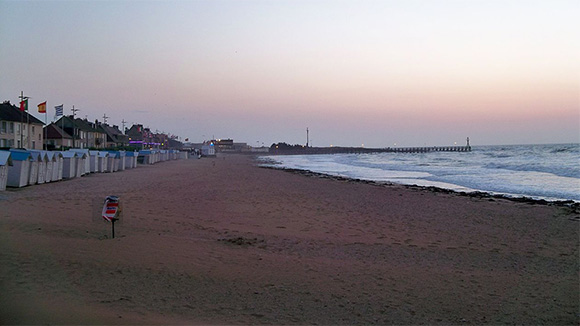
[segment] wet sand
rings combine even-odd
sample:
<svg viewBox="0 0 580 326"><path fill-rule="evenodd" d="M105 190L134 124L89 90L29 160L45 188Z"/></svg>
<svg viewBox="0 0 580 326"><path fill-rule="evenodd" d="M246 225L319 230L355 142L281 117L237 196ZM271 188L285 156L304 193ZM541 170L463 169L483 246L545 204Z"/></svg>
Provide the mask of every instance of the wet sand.
<svg viewBox="0 0 580 326"><path fill-rule="evenodd" d="M376 185L255 167L252 156L228 155L212 159L170 161L110 174L95 174L71 180L0 192L0 324L458 324L580 324L578 247L580 234L577 209L429 191L409 187ZM106 195L119 195L124 209L122 220L115 225L116 237L111 240L111 225L98 216Z"/></svg>

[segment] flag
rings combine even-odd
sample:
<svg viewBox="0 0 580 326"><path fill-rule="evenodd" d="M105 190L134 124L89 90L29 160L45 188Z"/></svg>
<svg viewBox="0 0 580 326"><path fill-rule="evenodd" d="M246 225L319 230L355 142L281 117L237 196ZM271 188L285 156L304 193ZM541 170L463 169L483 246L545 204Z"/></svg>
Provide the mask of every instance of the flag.
<svg viewBox="0 0 580 326"><path fill-rule="evenodd" d="M60 106L55 106L56 114L54 115L58 116L62 116L63 114L63 105L58 105Z"/></svg>
<svg viewBox="0 0 580 326"><path fill-rule="evenodd" d="M46 101L44 102L39 104L38 107L38 112L41 113L46 113Z"/></svg>
<svg viewBox="0 0 580 326"><path fill-rule="evenodd" d="M28 111L28 99L26 99L20 102L20 110L23 111Z"/></svg>

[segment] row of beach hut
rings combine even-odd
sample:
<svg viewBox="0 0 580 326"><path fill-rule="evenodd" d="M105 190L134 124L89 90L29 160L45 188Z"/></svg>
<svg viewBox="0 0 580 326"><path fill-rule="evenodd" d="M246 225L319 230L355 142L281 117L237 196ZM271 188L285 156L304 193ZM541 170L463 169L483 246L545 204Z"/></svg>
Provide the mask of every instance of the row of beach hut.
<svg viewBox="0 0 580 326"><path fill-rule="evenodd" d="M0 151L0 191L4 191L8 186L17 188L26 186L75 178L91 173L117 172L138 167L138 163L145 164L152 164L163 161L188 158L187 152L182 152L175 150L146 150L138 152L124 151L96 151L85 149L71 149L67 151L51 151L11 149L7 151Z"/></svg>

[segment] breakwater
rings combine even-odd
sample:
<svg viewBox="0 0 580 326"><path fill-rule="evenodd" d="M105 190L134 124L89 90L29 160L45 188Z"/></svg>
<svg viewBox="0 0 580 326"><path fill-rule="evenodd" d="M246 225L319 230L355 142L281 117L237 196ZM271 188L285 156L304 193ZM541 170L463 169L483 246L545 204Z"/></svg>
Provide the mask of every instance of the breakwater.
<svg viewBox="0 0 580 326"><path fill-rule="evenodd" d="M349 154L372 153L382 153L386 152L403 153L416 153L439 152L471 152L471 146L431 146L429 147L400 147L376 148L354 147L296 147L280 149L274 148L270 148L269 154L278 155L297 155L320 154Z"/></svg>

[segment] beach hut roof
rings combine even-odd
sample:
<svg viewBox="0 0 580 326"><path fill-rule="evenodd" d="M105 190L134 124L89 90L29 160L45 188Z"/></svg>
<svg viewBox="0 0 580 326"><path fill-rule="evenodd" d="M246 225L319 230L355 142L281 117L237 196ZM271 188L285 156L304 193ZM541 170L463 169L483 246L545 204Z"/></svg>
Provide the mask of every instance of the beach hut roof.
<svg viewBox="0 0 580 326"><path fill-rule="evenodd" d="M108 157L109 155L109 153L104 151L99 151L98 156L101 157Z"/></svg>
<svg viewBox="0 0 580 326"><path fill-rule="evenodd" d="M48 157L46 151L38 150L30 150L30 152L34 155L32 156L37 155L39 158L39 160L44 161L48 161Z"/></svg>
<svg viewBox="0 0 580 326"><path fill-rule="evenodd" d="M18 150L10 150L11 156L13 161L28 161L32 160L32 157L30 153L26 151Z"/></svg>
<svg viewBox="0 0 580 326"><path fill-rule="evenodd" d="M27 151L29 152L31 156L33 161L41 161L43 160L41 156L41 153L32 151Z"/></svg>
<svg viewBox="0 0 580 326"><path fill-rule="evenodd" d="M69 151L71 151L79 153L84 153L88 155L89 154L89 150L87 149L69 149Z"/></svg>
<svg viewBox="0 0 580 326"><path fill-rule="evenodd" d="M64 158L70 158L77 157L77 155L78 153L70 151L64 151L60 152Z"/></svg>
<svg viewBox="0 0 580 326"><path fill-rule="evenodd" d="M45 152L49 161L52 161L53 160L55 156L55 152L51 151L47 151Z"/></svg>
<svg viewBox="0 0 580 326"><path fill-rule="evenodd" d="M7 165L11 166L13 165L12 162L11 152L7 151L0 151L0 166L4 166Z"/></svg>
<svg viewBox="0 0 580 326"><path fill-rule="evenodd" d="M126 156L133 157L138 156L139 154L139 152L135 152L129 151L130 152L126 152Z"/></svg>

